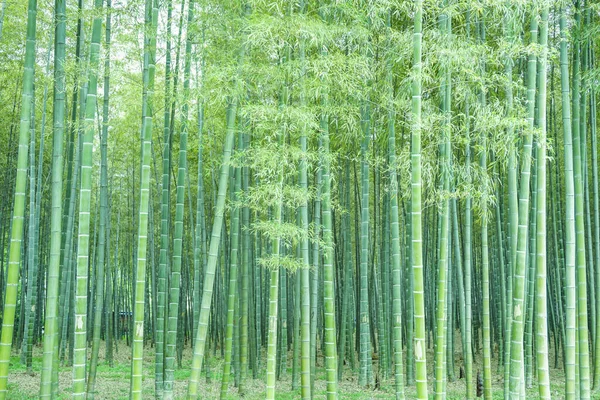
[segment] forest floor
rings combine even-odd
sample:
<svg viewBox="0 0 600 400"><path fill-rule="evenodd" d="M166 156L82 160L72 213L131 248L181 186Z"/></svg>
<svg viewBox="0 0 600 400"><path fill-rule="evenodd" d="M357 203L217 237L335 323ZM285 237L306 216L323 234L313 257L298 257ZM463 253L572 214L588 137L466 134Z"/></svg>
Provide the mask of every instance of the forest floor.
<svg viewBox="0 0 600 400"><path fill-rule="evenodd" d="M112 369L104 359L104 345L100 350L95 399L100 400L127 399L129 395L129 380L131 356L129 347L120 342L114 356L114 365ZM12 400L33 399L38 397L41 373L42 353L41 347L35 347L33 354L33 375L28 374L25 366L21 364L19 356L14 355L11 360L7 398ZM349 366L339 384L340 400L393 399L393 376L381 383L377 389L359 387L357 381L357 373L351 373ZM209 358L211 377L210 384L203 378L200 392L202 399L210 400L219 398L222 366L221 358ZM190 348L185 348L183 355L182 368L175 370L174 394L177 399L184 398L190 373L192 352ZM154 348L147 347L144 352L144 375L143 388L144 398L151 399L154 395ZM292 352L288 357L288 371L276 384L276 398L283 400L300 399L300 390L291 391L291 366ZM248 379L245 383L245 400L262 400L265 396L264 368L258 379ZM457 379L447 384L447 399L464 399L465 379L459 379L459 367L462 363L458 354L455 369ZM72 367L61 366L59 372L59 399L71 398ZM550 368L552 398L559 399L564 398L564 374L562 369ZM314 399L325 399L326 390L325 383L325 370L319 358L315 382L315 392ZM503 399L503 384L502 373L495 359L492 366L493 374L493 399ZM228 399L239 399L237 388L233 387L232 376ZM433 362L428 362L430 374L430 398L433 398ZM414 399L416 395L414 386L405 387L406 399ZM527 398L537 398L537 387L529 388ZM481 366L476 363L474 367L474 381L478 371L482 371ZM593 398L600 399L600 394L596 393ZM432 360L433 354L429 354L428 360ZM377 367L374 362L374 373Z"/></svg>

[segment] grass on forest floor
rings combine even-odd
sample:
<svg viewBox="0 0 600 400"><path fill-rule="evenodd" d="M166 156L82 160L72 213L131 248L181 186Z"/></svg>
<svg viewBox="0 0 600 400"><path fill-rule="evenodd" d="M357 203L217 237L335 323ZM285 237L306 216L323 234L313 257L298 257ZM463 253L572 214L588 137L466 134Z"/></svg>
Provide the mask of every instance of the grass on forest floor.
<svg viewBox="0 0 600 400"><path fill-rule="evenodd" d="M114 355L114 365L112 369L104 359L104 345L100 350L95 399L109 400L124 399L129 398L130 348L123 343L119 343L118 350ZM38 397L41 375L42 347L35 347L33 354L33 374L29 375L16 354L11 359L8 389L8 398L12 400L33 399ZM357 381L357 371L352 372L348 366L339 385L340 400L393 399L393 376L383 381L378 389L359 387ZM209 362L211 380L210 384L203 378L200 392L202 399L219 399L222 370L222 360L211 356ZM176 398L184 398L190 373L192 352L190 348L185 348L183 355L182 368L175 370L174 394ZM147 347L144 352L144 366L143 397L149 399L154 397L154 348ZM276 398L282 400L300 399L300 390L291 391L291 352L288 358L288 371L277 383ZM245 383L246 394L243 398L249 400L265 399L265 373L263 364L261 372L256 379L252 379L249 371L250 378ZM59 399L71 398L72 371L71 367L61 366L59 372ZM552 398L560 399L564 397L564 374L562 369L550 369ZM317 364L314 399L325 399L326 392L324 367L320 358ZM494 376L492 381L493 399L503 399L503 386L502 371L497 368L497 363L495 359L492 368ZM464 399L465 379L456 380L447 384L447 399ZM428 366L430 376L430 398L433 393L433 353L429 353ZM240 399L237 388L233 387L232 375L228 399ZM405 388L406 399L416 398L415 386ZM537 398L537 386L528 390L527 399ZM474 380L481 367L479 357L475 357L477 361L474 366ZM456 369L455 371L458 379L459 368L462 362L457 352ZM374 373L378 366L374 363Z"/></svg>

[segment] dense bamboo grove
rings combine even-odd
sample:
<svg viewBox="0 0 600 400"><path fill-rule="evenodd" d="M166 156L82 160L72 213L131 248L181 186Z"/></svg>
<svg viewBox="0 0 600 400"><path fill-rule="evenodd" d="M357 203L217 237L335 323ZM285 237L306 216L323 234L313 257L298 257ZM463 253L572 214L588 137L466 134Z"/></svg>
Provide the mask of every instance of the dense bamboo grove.
<svg viewBox="0 0 600 400"><path fill-rule="evenodd" d="M106 383L106 369L118 371L130 398L397 398L542 398L591 399L600 394L600 215L596 95L600 74L594 58L600 42L600 6L592 0L236 1L190 0L31 0L21 2L3 0L0 15L0 398L119 398ZM22 379L34 382L35 393L22 393Z"/></svg>

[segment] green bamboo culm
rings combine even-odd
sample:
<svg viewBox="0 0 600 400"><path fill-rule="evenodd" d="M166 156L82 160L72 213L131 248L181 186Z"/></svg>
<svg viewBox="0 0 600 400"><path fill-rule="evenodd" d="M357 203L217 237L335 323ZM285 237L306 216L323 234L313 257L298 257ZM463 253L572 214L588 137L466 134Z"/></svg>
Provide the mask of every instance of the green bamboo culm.
<svg viewBox="0 0 600 400"><path fill-rule="evenodd" d="M472 334L472 228L472 197L468 194L465 200L464 213L464 276L465 318L464 346L466 393L466 398L469 400L473 398L473 367ZM472 185L471 158L471 132L470 99L467 95L465 99L464 113L465 123L465 163L466 175L465 180L467 185ZM466 19L467 35L469 35L470 27L470 11L467 9Z"/></svg>
<svg viewBox="0 0 600 400"><path fill-rule="evenodd" d="M536 258L536 273L535 284L536 299L535 303L536 359L538 375L539 399L551 399L548 356L547 291L546 216L547 211L546 198L546 161L547 153L546 130L546 92L548 41L548 5L542 9L540 29L540 44L542 48L542 53L539 59L540 70L538 94L539 132L537 143L537 189Z"/></svg>
<svg viewBox="0 0 600 400"><path fill-rule="evenodd" d="M413 42L413 65L412 98L411 153L411 253L413 280L414 316L415 334L414 332L415 378L417 389L417 399L424 400L428 399L426 355L425 299L424 294L423 261L422 224L422 185L421 170L422 166L421 147L421 138L422 68L422 30L423 4L422 0L415 0L415 8Z"/></svg>
<svg viewBox="0 0 600 400"><path fill-rule="evenodd" d="M66 0L56 0L55 5L54 80L53 123L52 193L51 201L50 255L47 268L46 299L44 325L43 354L40 393L40 399L50 399L52 395L53 368L54 358L58 356L58 299L61 247L62 217L63 163L63 139L65 128L65 96L66 92L65 71L66 45Z"/></svg>
<svg viewBox="0 0 600 400"><path fill-rule="evenodd" d="M391 243L392 302L392 329L393 359L395 383L395 394L396 400L404 399L404 388L402 342L402 286L399 219L397 166L396 155L396 138L395 129L396 111L394 101L394 94L392 60L393 54L391 47L391 34L388 43L390 50L386 62L386 80L388 100L388 120L387 124L388 136L389 190L389 203ZM391 11L387 16L387 27L391 30Z"/></svg>
<svg viewBox="0 0 600 400"><path fill-rule="evenodd" d="M66 180L65 197L63 205L63 227L61 247L61 271L58 313L58 334L57 338L60 342L59 356L62 349L63 361L66 342L67 330L71 312L64 312L66 303L70 307L74 287L73 282L77 260L73 258L75 237L76 207L79 193L78 189L81 161L81 142L84 136L85 104L88 83L87 70L77 74L78 78L73 87L71 112L70 121L66 143ZM83 41L83 19L81 15L83 7L83 0L78 0L77 5L77 10L80 15L77 19L77 35L75 49L75 61L76 69L82 64L80 60L87 59L87 52L86 57L82 57ZM53 367L52 380L54 393L58 377L58 362L60 357L55 357Z"/></svg>
<svg viewBox="0 0 600 400"><path fill-rule="evenodd" d="M139 219L137 243L137 251L134 278L134 295L132 345L130 399L142 399L142 382L144 323L144 315L146 280L146 256L148 241L148 222L150 190L151 155L153 120L154 110L153 106L156 46L156 34L158 18L158 0L146 0L145 7L144 67L143 76L142 138L142 153L141 157Z"/></svg>
<svg viewBox="0 0 600 400"><path fill-rule="evenodd" d="M90 230L92 175L93 151L93 139L96 120L98 71L102 25L102 14L103 0L95 0L94 6L97 13L93 21L89 55L90 59L87 94L85 104L85 113L84 132L81 143L81 172L79 200L79 214L77 252L77 263L75 293L75 318L73 376L73 398L86 398L87 333L88 293L88 267L90 255ZM101 309L97 314L101 314Z"/></svg>
<svg viewBox="0 0 600 400"><path fill-rule="evenodd" d="M361 119L360 126L361 130L360 161L360 194L361 198L360 207L360 239L359 287L359 343L360 359L359 386L366 386L372 384L372 362L371 339L371 325L369 305L369 298L370 282L369 278L370 234L370 185L369 174L370 170L368 156L372 133L371 106L369 95L371 82L367 82L366 95L362 102L360 112ZM371 50L368 46L365 50L366 58L372 58Z"/></svg>
<svg viewBox="0 0 600 400"><path fill-rule="evenodd" d="M184 225L184 212L185 186L187 174L187 145L188 129L187 125L190 93L191 54L193 37L193 30L192 25L194 18L195 0L190 0L188 7L187 32L184 61L184 78L183 87L182 120L180 128L179 157L178 164L175 214L173 248L173 256L171 267L170 288L168 298L167 328L165 344L165 367L163 397L168 400L173 399L173 388L178 321L179 315L179 300L180 296Z"/></svg>
<svg viewBox="0 0 600 400"><path fill-rule="evenodd" d="M300 243L300 249L301 261L303 266L299 272L301 281L300 300L301 316L300 330L301 348L301 396L303 400L309 400L312 398L311 393L311 349L310 312L311 308L310 295L310 269L309 246L308 200L304 198L298 210L300 223L300 228L304 233ZM299 183L301 191L308 192L307 128L305 122L300 128L300 145L301 157L299 163ZM301 36L299 46L300 80L299 107L306 107L306 95L304 77L306 74L306 68L305 45L304 40ZM304 14L304 1L301 0L299 13ZM286 346L281 350L286 352Z"/></svg>
<svg viewBox="0 0 600 400"><path fill-rule="evenodd" d="M267 353L266 384L266 400L275 400L276 361L277 349L277 329L279 282L279 267L275 267L270 272L269 288L268 307L268 330ZM280 253L280 237L273 238L272 247L273 251L270 257L278 258ZM281 223L281 206L277 204L274 208L274 223ZM282 176L281 182L284 181Z"/></svg>
<svg viewBox="0 0 600 400"><path fill-rule="evenodd" d="M157 303L155 340L156 344L155 359L155 392L157 398L162 398L164 387L164 363L166 292L166 275L168 268L168 263L170 216L170 202L171 144L170 116L171 94L171 36L172 14L172 0L167 0L167 12L165 74L165 102L163 134L162 163L160 225L160 242L159 265L157 276Z"/></svg>
<svg viewBox="0 0 600 400"><path fill-rule="evenodd" d="M446 326L448 317L447 304L449 294L448 289L449 246L450 228L450 200L446 198L441 200L441 219L437 283L436 324L435 357L435 399L442 399L446 398L446 343L450 339L446 337ZM450 139L451 131L451 71L447 66L443 72L441 89L442 105L442 112L444 116L444 127L442 132L443 136L440 155L442 189L447 194L450 189L450 173L451 151ZM451 18L445 11L440 17L440 29L445 37L449 38L451 34Z"/></svg>
<svg viewBox="0 0 600 400"><path fill-rule="evenodd" d="M83 12L84 4L83 0L78 0L77 5L78 15L75 54L75 69L85 66L77 76L77 80L73 83L72 104L71 110L66 148L66 166L65 196L63 207L63 227L61 247L61 271L58 316L58 338L60 342L59 357L55 357L52 376L54 393L58 375L58 363L60 355L63 362L69 325L74 323L70 310L76 307L75 293L75 286L72 281L76 279L77 258L73 256L76 251L76 242L78 238L75 232L78 214L77 207L80 192L79 188L82 160L82 144L85 134L85 128L87 91L89 83L87 65L89 51L84 51L85 46ZM87 312L91 312L90 306L93 302L88 302ZM75 340L71 340L73 350ZM93 289L89 292L93 295Z"/></svg>
<svg viewBox="0 0 600 400"><path fill-rule="evenodd" d="M203 99L199 99L197 109L198 154L197 176L198 180L197 191L196 218L196 225L194 247L194 306L192 337L195 337L197 327L195 323L199 320L199 315L201 291L201 273L202 269L206 264L206 253L205 249L206 239L206 232L204 194L204 187L203 138L204 112ZM204 74L200 78L200 89L202 86L202 78ZM201 61L201 68L203 71L203 61ZM168 167L166 175L168 180Z"/></svg>
<svg viewBox="0 0 600 400"><path fill-rule="evenodd" d="M23 85L21 101L21 109L19 129L19 141L17 159L17 170L14 195L13 218L10 235L8 269L4 299L2 326L0 341L0 399L5 399L7 395L7 383L11 349L13 338L15 314L18 294L19 271L22 260L21 254L24 231L25 204L26 194L28 157L34 90L35 55L36 43L37 0L28 0L28 9L25 57L23 76Z"/></svg>
<svg viewBox="0 0 600 400"><path fill-rule="evenodd" d="M584 222L584 179L586 166L583 161L581 146L586 140L580 125L580 105L582 101L583 93L581 93L581 41L582 37L581 2L575 1L575 39L573 44L572 101L572 140L575 207L575 247L577 302L577 314L578 364L580 397L584 399L590 398L590 383L588 323L587 278L585 231Z"/></svg>
<svg viewBox="0 0 600 400"><path fill-rule="evenodd" d="M515 140L515 128L510 124L507 129L507 133L510 141L510 146L508 160L508 199L509 221L508 236L509 260L506 289L505 322L503 351L504 363L504 396L505 400L509 400L510 365L511 343L511 335L513 288L513 272L516 266L517 252L518 220L517 177L517 152ZM505 73L507 81L506 88L506 115L512 118L513 110L513 60L508 54L505 63ZM515 22L514 12L508 8L506 16L505 29L508 40L512 45L514 41L514 26ZM467 373L467 383L471 382Z"/></svg>
<svg viewBox="0 0 600 400"><path fill-rule="evenodd" d="M270 270L268 305L268 322L267 345L266 386L266 400L275 400L275 391L277 354L279 298L280 272L279 260L281 251L282 235L276 234L271 240L271 254L268 255L277 262ZM284 168L282 163L277 170L277 176L275 197L273 201L272 222L277 225L281 225L282 221L283 207ZM284 111L289 97L287 83L281 87L281 95L279 101L279 110ZM285 131L283 126L278 133L278 146L282 146L285 140ZM280 65L283 65L289 57L289 53L280 60ZM295 338L299 338L298 322L296 322ZM300 289L300 280L297 279L296 289ZM296 307L296 321L298 318L298 307Z"/></svg>
<svg viewBox="0 0 600 400"><path fill-rule="evenodd" d="M224 355L223 370L221 385L220 399L226 399L228 391L231 369L234 323L234 313L237 301L237 291L239 246L240 210L238 206L234 206L231 211L230 263L229 270L229 281L227 301L227 312ZM241 187L241 171L237 167L235 170L235 185L232 200L235 205L237 198L237 194ZM238 144L240 139L238 134Z"/></svg>
<svg viewBox="0 0 600 400"><path fill-rule="evenodd" d="M110 260L109 244L110 238L108 200L108 160L107 147L109 124L108 118L109 112L110 74L110 57L111 17L112 0L106 0L105 52L104 73L102 122L100 142L100 151L101 155L100 168L100 229L98 242L98 262L96 270L96 295L91 359L87 385L87 398L93 400L95 395L95 386L99 354L104 298L105 262ZM111 299L107 289L107 299ZM106 337L107 347L110 346Z"/></svg>
<svg viewBox="0 0 600 400"><path fill-rule="evenodd" d="M329 116L326 111L320 117L321 139L321 163L322 181L321 200L323 231L323 282L324 334L326 382L327 400L334 400L338 399L338 358L344 355L337 355L336 324L336 303L334 278L335 274L334 265L334 249L332 228L331 183L330 150L329 125ZM322 104L325 110L328 103L327 89L322 96ZM326 55L326 49L322 49L322 54Z"/></svg>
<svg viewBox="0 0 600 400"><path fill-rule="evenodd" d="M248 230L249 222L249 208L245 205L242 209L242 214L241 218L242 222L242 252L240 274L241 272L241 286L240 307L239 311L241 319L240 323L239 352L240 369L238 390L241 397L245 395L245 388L244 381L246 380L248 372L248 364L249 348L248 344L249 328L249 316L250 312L249 305L249 278L250 272L249 253L249 234ZM247 167L242 167L242 188L246 194L248 190L249 173ZM241 139L240 147L244 145L244 138L247 134L244 134ZM249 128L243 125L242 130L245 132Z"/></svg>
<svg viewBox="0 0 600 400"><path fill-rule="evenodd" d="M564 161L565 229L565 296L566 300L565 343L565 372L566 376L565 399L574 399L576 395L576 328L577 324L576 317L576 282L575 255L575 196L573 168L573 141L571 127L571 112L570 107L562 107L564 155ZM562 7L560 13L560 49L561 95L563 104L570 104L569 64L567 48L568 40L566 10Z"/></svg>
<svg viewBox="0 0 600 400"><path fill-rule="evenodd" d="M32 335L35 306L32 313L31 306L35 291L37 296L36 282L37 270L35 261L36 247L36 197L35 142L35 95L32 102L31 112L29 150L29 215L27 238L27 287L24 307L25 309L25 319L23 327L23 336L21 348L21 362L27 365L28 373L32 374L32 350L28 345L30 341L30 335Z"/></svg>
<svg viewBox="0 0 600 400"><path fill-rule="evenodd" d="M521 161L521 175L519 193L517 247L517 256L513 280L513 289L511 335L511 360L509 389L511 398L517 398L521 395L524 366L523 342L525 307L525 278L527 261L526 255L529 222L529 203L531 159L534 124L537 58L533 52L528 55L527 74L527 124ZM537 15L532 15L530 26L530 43L537 43L538 31Z"/></svg>
<svg viewBox="0 0 600 400"><path fill-rule="evenodd" d="M488 205L491 195L487 186L484 186L481 195L481 226L480 230L481 240L481 290L482 294L481 298L483 353L483 397L487 400L491 400L492 396L492 389L491 360L492 355L491 330L490 279L490 265L488 229L489 222ZM488 166L488 143L486 135L482 135L480 147L479 162L479 166L485 177L488 176L487 170ZM478 42L482 44L486 42L486 29L484 16L476 24ZM485 107L487 103L486 90L480 90L478 94L478 101L481 108ZM484 60L480 65L482 74L486 72L486 64Z"/></svg>
<svg viewBox="0 0 600 400"><path fill-rule="evenodd" d="M32 274L30 276L32 280L31 285L28 285L28 291L27 295L30 296L30 302L25 306L31 311L31 315L28 321L26 339L26 362L28 374L33 372L33 359L34 329L36 325L35 316L38 309L38 294L39 286L38 281L40 254L39 249L40 235L41 204L43 177L43 156L45 149L45 131L48 94L48 82L44 86L42 111L40 135L38 155L37 174L35 186L37 189L35 193L34 239L31 251L33 254ZM49 75L52 45L51 47L49 44L46 59L45 74ZM29 160L33 161L31 155Z"/></svg>

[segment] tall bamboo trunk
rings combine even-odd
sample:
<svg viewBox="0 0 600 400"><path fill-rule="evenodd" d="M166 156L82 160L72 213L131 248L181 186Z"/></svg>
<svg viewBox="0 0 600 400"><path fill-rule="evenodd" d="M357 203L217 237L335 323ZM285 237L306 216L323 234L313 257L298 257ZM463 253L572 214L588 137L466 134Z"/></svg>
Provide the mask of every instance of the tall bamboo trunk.
<svg viewBox="0 0 600 400"><path fill-rule="evenodd" d="M148 222L150 191L150 182L152 135L154 110L154 88L156 45L156 35L158 15L158 5L157 0L146 0L145 13L145 37L143 82L144 86L142 114L142 147L140 177L139 219L138 226L136 263L135 268L133 298L135 302L133 307L132 342L132 361L130 399L142 399L142 394L144 325L145 315L146 264L148 237Z"/></svg>
<svg viewBox="0 0 600 400"><path fill-rule="evenodd" d="M511 360L509 389L511 398L517 398L522 396L523 375L524 371L523 342L525 307L526 261L526 255L529 221L529 208L530 178L532 143L534 124L537 58L535 54L528 55L527 78L527 114L528 124L523 145L523 152L521 162L521 176L519 192L517 247L517 256L513 280L513 290L511 334ZM538 29L537 15L532 15L530 26L530 43L537 43Z"/></svg>
<svg viewBox="0 0 600 400"><path fill-rule="evenodd" d="M155 340L156 344L155 359L155 394L157 399L162 399L164 391L164 363L166 298L166 288L168 265L170 213L171 133L170 124L171 86L171 36L172 14L172 0L167 1L167 12L165 72L165 105L163 129L162 167L161 188L161 210L159 266L157 276L157 307Z"/></svg>
<svg viewBox="0 0 600 400"><path fill-rule="evenodd" d="M575 350L576 342L576 306L575 287L576 283L575 264L575 194L573 172L573 143L571 127L571 112L569 107L562 107L563 133L564 139L565 205L565 254L566 314L565 360L566 383L565 388L566 399L574 399L576 394L576 354ZM567 26L565 10L561 7L560 18L560 59L562 104L570 104L569 66L567 48Z"/></svg>
<svg viewBox="0 0 600 400"><path fill-rule="evenodd" d="M97 88L99 57L102 25L102 14L103 0L95 0L95 9L97 13L93 22L90 50L90 60L88 82L88 87L85 106L84 134L82 138L81 159L81 179L79 199L79 227L77 249L77 270L75 290L75 325L74 348L73 377L73 397L78 398L85 398L86 394L87 333L88 295L88 269L90 254L90 230L93 148L93 138L94 134L97 100ZM104 226L104 220L100 223Z"/></svg>
<svg viewBox="0 0 600 400"><path fill-rule="evenodd" d="M536 255L536 270L535 285L536 299L535 303L536 359L538 374L538 381L539 395L541 399L551 399L548 357L547 306L547 269L546 264L547 260L546 247L546 216L547 212L546 197L546 155L547 151L546 142L546 90L548 39L548 5L542 11L540 31L540 44L543 48L539 61L540 65L540 71L538 97L540 138L538 138L537 155L537 192Z"/></svg>
<svg viewBox="0 0 600 400"><path fill-rule="evenodd" d="M51 398L52 394L53 366L58 346L58 292L59 286L62 210L63 164L63 142L65 115L65 100L66 86L65 82L66 38L66 2L62 0L55 0L55 20L54 66L53 142L52 181L51 210L50 255L47 268L46 299L44 326L43 355L40 394L40 398L45 399Z"/></svg>
<svg viewBox="0 0 600 400"><path fill-rule="evenodd" d="M416 12L414 18L413 51L412 111L411 146L411 246L413 281L414 313L415 332L414 336L415 374L415 379L417 387L417 399L422 400L428 399L426 356L426 340L424 287L423 270L422 214L421 141L421 111L422 95L421 91L422 71L422 30L423 4L422 0L415 0Z"/></svg>
<svg viewBox="0 0 600 400"><path fill-rule="evenodd" d="M26 38L25 61L23 76L23 85L21 101L21 115L19 129L19 140L17 160L17 175L15 181L13 217L10 236L8 268L4 301L2 325L0 340L0 399L6 398L7 390L8 369L13 338L15 314L17 301L19 270L21 259L22 242L24 237L24 226L28 155L34 91L34 73L35 61L37 0L29 0L28 4L27 33Z"/></svg>

